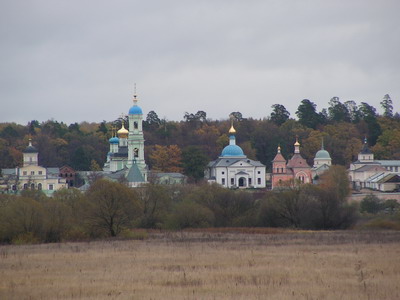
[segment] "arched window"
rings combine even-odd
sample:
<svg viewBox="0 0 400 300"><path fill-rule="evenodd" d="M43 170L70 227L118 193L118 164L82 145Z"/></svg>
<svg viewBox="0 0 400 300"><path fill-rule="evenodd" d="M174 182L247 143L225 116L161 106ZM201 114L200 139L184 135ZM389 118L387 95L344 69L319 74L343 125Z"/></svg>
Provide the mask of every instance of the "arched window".
<svg viewBox="0 0 400 300"><path fill-rule="evenodd" d="M135 158L139 156L139 150L140 149L136 148L134 150L134 156Z"/></svg>
<svg viewBox="0 0 400 300"><path fill-rule="evenodd" d="M134 129L138 129L138 122L135 121L134 124Z"/></svg>
<svg viewBox="0 0 400 300"><path fill-rule="evenodd" d="M23 187L25 191L26 190L28 189L28 184L25 183Z"/></svg>
<svg viewBox="0 0 400 300"><path fill-rule="evenodd" d="M31 190L34 190L35 188L35 184L33 182L31 185Z"/></svg>
<svg viewBox="0 0 400 300"><path fill-rule="evenodd" d="M38 187L37 185L38 190L42 190L42 184L40 183L38 183Z"/></svg>

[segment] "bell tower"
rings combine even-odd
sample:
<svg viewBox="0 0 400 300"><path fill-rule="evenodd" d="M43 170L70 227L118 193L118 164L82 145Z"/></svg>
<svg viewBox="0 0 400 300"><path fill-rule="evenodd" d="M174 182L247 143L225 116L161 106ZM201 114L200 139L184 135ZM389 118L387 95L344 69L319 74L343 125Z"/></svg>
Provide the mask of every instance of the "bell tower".
<svg viewBox="0 0 400 300"><path fill-rule="evenodd" d="M144 149L143 122L143 113L141 108L137 105L138 99L136 93L133 98L133 106L130 108L128 116L129 123L128 146L128 161L127 165L129 169L134 161L142 174L146 182L147 179L147 167L144 158Z"/></svg>

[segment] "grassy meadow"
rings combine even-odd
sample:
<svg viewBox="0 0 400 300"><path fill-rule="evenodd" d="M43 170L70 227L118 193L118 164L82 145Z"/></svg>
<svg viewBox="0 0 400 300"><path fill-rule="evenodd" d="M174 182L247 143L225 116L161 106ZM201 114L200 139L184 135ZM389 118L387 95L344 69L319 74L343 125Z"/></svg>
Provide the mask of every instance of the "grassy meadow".
<svg viewBox="0 0 400 300"><path fill-rule="evenodd" d="M87 242L28 245L0 245L0 299L400 299L400 231L339 231L325 232L258 229L225 229L215 230L172 232L150 232L146 240L114 240Z"/></svg>

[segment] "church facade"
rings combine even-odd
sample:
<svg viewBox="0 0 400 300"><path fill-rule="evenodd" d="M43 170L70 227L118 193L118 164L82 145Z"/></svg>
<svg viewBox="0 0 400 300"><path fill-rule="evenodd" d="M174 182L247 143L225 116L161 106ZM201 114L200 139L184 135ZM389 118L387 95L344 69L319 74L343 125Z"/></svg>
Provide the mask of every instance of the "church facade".
<svg viewBox="0 0 400 300"><path fill-rule="evenodd" d="M227 188L266 188L266 168L261 162L252 160L248 158L240 147L236 145L235 130L232 123L232 125L229 131L229 144L222 151L220 156L215 160L209 163L205 172L205 178L211 183L215 182Z"/></svg>
<svg viewBox="0 0 400 300"><path fill-rule="evenodd" d="M275 189L287 185L291 185L295 182L304 183L312 183L312 172L311 168L306 161L300 154L300 144L296 137L296 141L294 145L295 149L294 153L291 159L287 162L281 153L281 149L278 145L277 153L275 157L272 162L272 173L271 177L272 189Z"/></svg>
<svg viewBox="0 0 400 300"><path fill-rule="evenodd" d="M47 195L52 195L57 190L68 187L68 185L65 178L60 177L60 169L55 167L53 168L46 168L38 165L38 158L39 152L32 144L31 140L29 140L29 144L23 152L23 166L9 169L2 169L2 179L0 185L2 191L6 193L18 193L22 190L39 190L43 192Z"/></svg>
<svg viewBox="0 0 400 300"><path fill-rule="evenodd" d="M134 187L147 182L148 174L148 168L145 162L144 155L144 146L143 123L143 113L141 108L137 104L138 100L136 95L134 95L133 102L133 106L129 109L128 114L129 129L125 129L124 118L122 118L122 127L117 131L117 135L114 134L109 140L110 147L103 170L103 175L113 180L116 178L124 177L128 182L129 186Z"/></svg>

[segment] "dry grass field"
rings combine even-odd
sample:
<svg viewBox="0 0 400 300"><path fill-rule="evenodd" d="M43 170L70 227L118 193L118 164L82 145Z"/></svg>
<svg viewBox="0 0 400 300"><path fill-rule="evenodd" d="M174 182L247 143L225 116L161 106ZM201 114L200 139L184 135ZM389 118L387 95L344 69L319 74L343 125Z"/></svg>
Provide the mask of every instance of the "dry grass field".
<svg viewBox="0 0 400 300"><path fill-rule="evenodd" d="M150 233L148 240L122 240L14 246L0 246L0 299L400 299L400 231L366 231L304 232L249 230L238 231L232 230L216 231L212 230L168 233Z"/></svg>

